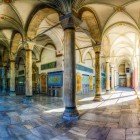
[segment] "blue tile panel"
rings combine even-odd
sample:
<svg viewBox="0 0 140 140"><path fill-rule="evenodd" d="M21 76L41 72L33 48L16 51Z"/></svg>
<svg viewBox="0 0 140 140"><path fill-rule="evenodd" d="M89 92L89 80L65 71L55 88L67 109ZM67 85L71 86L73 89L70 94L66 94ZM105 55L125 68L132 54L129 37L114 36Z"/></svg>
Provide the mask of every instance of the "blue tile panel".
<svg viewBox="0 0 140 140"><path fill-rule="evenodd" d="M61 71L57 71L59 72L52 72L48 73L47 81L48 85L48 87L62 87L63 85L63 72Z"/></svg>

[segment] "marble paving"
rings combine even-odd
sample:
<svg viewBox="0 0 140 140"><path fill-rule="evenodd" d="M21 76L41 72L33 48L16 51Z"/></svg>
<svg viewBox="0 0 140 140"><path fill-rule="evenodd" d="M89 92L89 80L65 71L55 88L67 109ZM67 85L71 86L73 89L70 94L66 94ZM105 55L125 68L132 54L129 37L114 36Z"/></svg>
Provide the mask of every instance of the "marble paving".
<svg viewBox="0 0 140 140"><path fill-rule="evenodd" d="M107 95L105 94L102 95L104 101L100 102L93 102L93 95L90 94L86 95L77 95L77 105L81 116L77 123L72 124L60 125L62 121L61 120L61 116L63 112L64 108L63 102L61 98L54 97L38 96L40 95L34 96L32 104L25 104L22 102L23 98L22 96L11 97L7 96L0 96L0 140L140 140L140 102L135 92L130 89L121 88Z"/></svg>

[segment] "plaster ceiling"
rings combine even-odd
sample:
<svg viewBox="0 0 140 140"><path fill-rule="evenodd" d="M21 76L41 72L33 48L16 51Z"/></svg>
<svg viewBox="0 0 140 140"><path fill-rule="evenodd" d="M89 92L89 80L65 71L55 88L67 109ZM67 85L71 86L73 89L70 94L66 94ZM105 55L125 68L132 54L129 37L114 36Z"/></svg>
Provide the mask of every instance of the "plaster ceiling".
<svg viewBox="0 0 140 140"><path fill-rule="evenodd" d="M85 32L77 31L76 36L76 45L81 49L92 45L90 37L98 41L102 40L106 41L101 44L105 44L103 49L106 53L103 54L109 55L113 52L118 54L117 51L122 55L127 55L129 51L132 52L131 49L136 47L136 40L135 36L137 36L140 28L140 0L84 0L74 0L73 6L73 10L78 13L82 7L87 9L83 13L82 17L84 20L84 24L87 30L90 32L91 36L88 36ZM40 4L44 4L44 1L42 2L38 0L14 0L13 3L8 4L0 3L0 27L1 31L0 33L0 37L7 39L7 41L3 41L3 39L0 39L0 43L5 45L5 46L10 44L10 40L14 29L22 34L26 34L27 23L31 20L28 19L32 18L31 14ZM42 13L45 13L47 15L44 19L40 24L36 34L38 34L43 31L42 27L49 28L51 27L59 21L59 17L56 13L42 10ZM64 36L62 28L59 25L58 27L49 31L45 33L54 43L57 46L61 42L60 46L61 50L63 46L63 40ZM57 0L50 0L50 2L57 2L53 5L59 4L54 8L64 11L64 6L66 1L62 0L58 3ZM124 23L131 26L120 26L112 28L114 25L119 23ZM105 40L101 39L106 37ZM85 52L85 49L81 50ZM90 9L90 12L87 10ZM131 28L133 25L133 29Z"/></svg>

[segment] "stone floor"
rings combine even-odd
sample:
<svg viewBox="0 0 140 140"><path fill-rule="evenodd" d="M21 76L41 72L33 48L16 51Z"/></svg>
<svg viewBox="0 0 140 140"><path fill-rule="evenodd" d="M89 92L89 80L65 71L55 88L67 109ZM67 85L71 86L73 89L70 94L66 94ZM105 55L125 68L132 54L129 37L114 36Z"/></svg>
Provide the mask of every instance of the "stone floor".
<svg viewBox="0 0 140 140"><path fill-rule="evenodd" d="M108 95L103 95L103 102L93 102L93 95L83 95L77 96L78 109L80 112L81 116L78 122L71 125L69 124L61 125L61 115L64 109L62 99L57 97L35 96L33 104L23 104L22 102L23 96L18 96L14 97L2 96L0 98L0 140L140 140L140 102L135 92L130 89L122 88Z"/></svg>

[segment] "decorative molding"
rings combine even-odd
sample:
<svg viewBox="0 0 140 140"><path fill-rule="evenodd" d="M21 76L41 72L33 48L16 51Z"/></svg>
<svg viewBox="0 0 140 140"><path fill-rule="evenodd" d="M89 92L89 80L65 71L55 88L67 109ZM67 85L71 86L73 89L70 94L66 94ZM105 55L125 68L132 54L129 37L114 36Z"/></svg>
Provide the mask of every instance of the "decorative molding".
<svg viewBox="0 0 140 140"><path fill-rule="evenodd" d="M93 73L93 69L83 66L79 64L76 64L76 69L79 70L91 73Z"/></svg>

